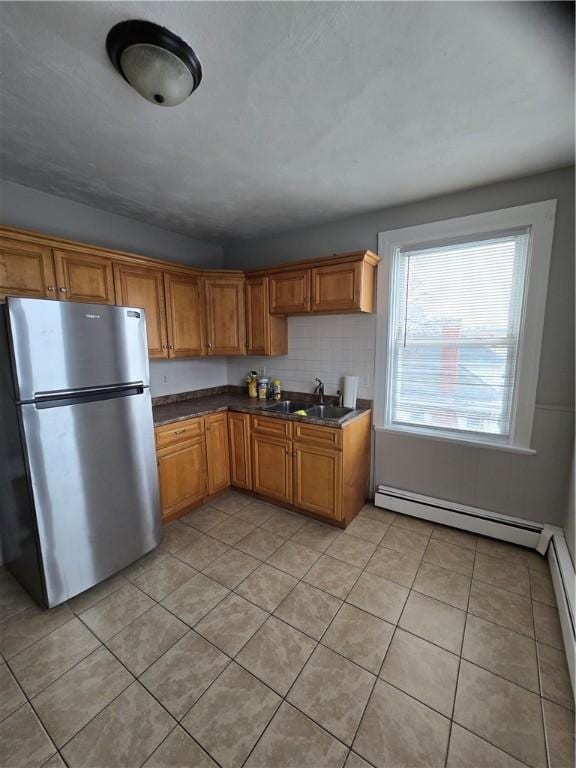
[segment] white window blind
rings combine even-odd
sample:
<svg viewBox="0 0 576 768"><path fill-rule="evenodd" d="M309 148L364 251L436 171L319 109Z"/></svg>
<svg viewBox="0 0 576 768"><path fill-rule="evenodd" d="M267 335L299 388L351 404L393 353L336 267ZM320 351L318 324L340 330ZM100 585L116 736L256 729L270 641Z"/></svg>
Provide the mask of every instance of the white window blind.
<svg viewBox="0 0 576 768"><path fill-rule="evenodd" d="M465 241L396 249L392 258L392 280L386 420L389 426L421 429L442 434L480 440L508 441L512 430L525 290L530 229L525 228L497 235L469 238Z"/></svg>

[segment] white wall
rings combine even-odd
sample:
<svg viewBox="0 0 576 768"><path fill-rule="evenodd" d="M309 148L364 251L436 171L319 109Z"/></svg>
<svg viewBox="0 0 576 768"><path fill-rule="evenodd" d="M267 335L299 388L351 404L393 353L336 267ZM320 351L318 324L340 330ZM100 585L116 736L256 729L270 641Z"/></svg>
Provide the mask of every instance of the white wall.
<svg viewBox="0 0 576 768"><path fill-rule="evenodd" d="M201 358L199 359L158 360L150 360L151 393L153 397L218 386L222 386L228 384L226 358Z"/></svg>
<svg viewBox="0 0 576 768"><path fill-rule="evenodd" d="M358 397L373 399L375 335L375 315L335 315L333 316L292 317L288 319L289 355L270 358L261 357L228 358L228 379L230 384L241 384L249 370L257 370L263 365L271 378L280 378L284 390L303 392L312 392L315 385L314 379L318 377L324 382L326 394L335 394L337 389L342 387L342 376L349 374L360 376Z"/></svg>

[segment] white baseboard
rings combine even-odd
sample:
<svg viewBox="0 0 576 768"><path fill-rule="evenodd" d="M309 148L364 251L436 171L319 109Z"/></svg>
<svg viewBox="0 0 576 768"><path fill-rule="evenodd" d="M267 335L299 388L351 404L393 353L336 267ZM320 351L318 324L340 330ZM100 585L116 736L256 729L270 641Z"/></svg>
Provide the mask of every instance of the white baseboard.
<svg viewBox="0 0 576 768"><path fill-rule="evenodd" d="M378 485L374 502L376 506L439 523L471 532L536 549L542 554L545 554L552 532L552 527L543 524L463 505L389 487L390 486Z"/></svg>
<svg viewBox="0 0 576 768"><path fill-rule="evenodd" d="M497 539L535 549L543 555L547 554L557 603L563 638L573 691L575 690L576 664L576 607L575 591L576 575L562 529L557 527L491 512L385 486L379 485L376 491L374 503L379 507Z"/></svg>
<svg viewBox="0 0 576 768"><path fill-rule="evenodd" d="M554 589L567 659L573 691L576 691L576 648L575 593L576 573L568 549L562 529L558 528L554 531L548 551L548 558Z"/></svg>

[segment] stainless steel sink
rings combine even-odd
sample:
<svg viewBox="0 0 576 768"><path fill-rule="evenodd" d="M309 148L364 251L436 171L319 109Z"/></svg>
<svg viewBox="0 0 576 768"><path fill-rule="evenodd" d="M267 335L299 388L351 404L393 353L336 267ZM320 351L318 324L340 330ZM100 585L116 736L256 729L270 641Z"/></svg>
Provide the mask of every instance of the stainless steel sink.
<svg viewBox="0 0 576 768"><path fill-rule="evenodd" d="M355 409L331 405L315 405L306 409L307 415L311 417L334 420L342 420L354 411L353 410Z"/></svg>
<svg viewBox="0 0 576 768"><path fill-rule="evenodd" d="M285 401L279 401L265 408L268 411L280 413L292 414L300 410L305 410L309 407L308 403L287 400Z"/></svg>

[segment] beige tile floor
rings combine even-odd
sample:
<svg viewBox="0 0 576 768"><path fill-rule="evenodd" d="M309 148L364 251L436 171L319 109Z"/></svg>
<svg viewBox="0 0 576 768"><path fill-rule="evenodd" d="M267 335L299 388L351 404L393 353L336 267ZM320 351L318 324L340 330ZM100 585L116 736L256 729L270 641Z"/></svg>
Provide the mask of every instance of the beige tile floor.
<svg viewBox="0 0 576 768"><path fill-rule="evenodd" d="M0 757L1 767L138 768L215 768L370 768L571 768L574 764L574 707L547 562L533 552L367 506L345 533L230 491L166 529L162 547L108 581L49 612L37 608L5 570L0 568Z"/></svg>

